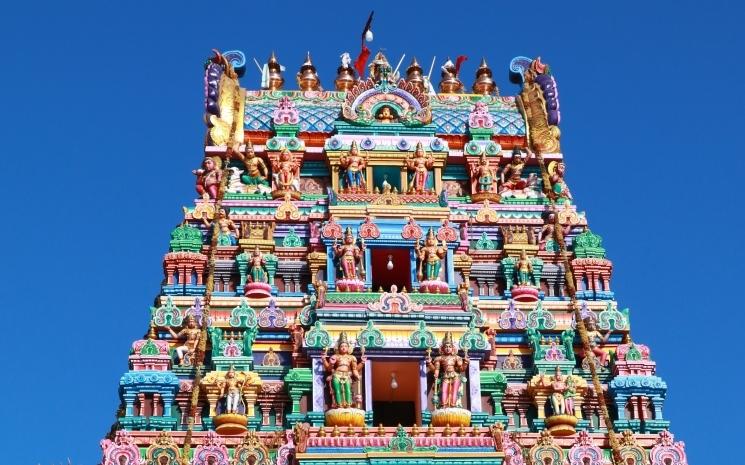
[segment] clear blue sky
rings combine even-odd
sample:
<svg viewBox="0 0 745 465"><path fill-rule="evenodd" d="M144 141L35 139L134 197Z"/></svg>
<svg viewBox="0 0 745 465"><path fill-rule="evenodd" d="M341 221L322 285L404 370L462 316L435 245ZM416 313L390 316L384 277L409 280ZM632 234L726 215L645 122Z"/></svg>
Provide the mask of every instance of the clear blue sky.
<svg viewBox="0 0 745 465"><path fill-rule="evenodd" d="M5 4L0 15L3 102L0 123L4 197L1 280L4 344L0 382L2 462L11 465L61 463L70 457L76 465L96 465L100 456L98 442L114 419L119 376L126 370L129 345L147 330L148 308L158 290L169 233L195 195L191 170L200 164L204 130L202 122L202 64L212 48L240 50L263 61L273 49L286 67L289 83L309 49L326 87L331 87L340 53L358 51L360 30L371 8L362 2L310 2L273 8L275 2L145 2L131 1L47 2L22 1ZM670 385L665 413L677 438L687 441L690 464L723 462L743 416L741 388L729 384L738 365L732 326L741 321L734 271L742 261L743 210L737 187L745 168L742 155L743 107L743 10L739 2L488 2L437 2L392 2L376 7L373 50L383 46L391 60L416 55L422 63L466 53L470 58L461 73L469 86L481 55L488 59L504 95L517 92L507 79L507 63L515 55L542 56L559 81L563 142L572 192L615 263L613 285L622 306L631 307L633 339L650 345L661 375ZM255 88L260 81L252 64L242 85Z"/></svg>

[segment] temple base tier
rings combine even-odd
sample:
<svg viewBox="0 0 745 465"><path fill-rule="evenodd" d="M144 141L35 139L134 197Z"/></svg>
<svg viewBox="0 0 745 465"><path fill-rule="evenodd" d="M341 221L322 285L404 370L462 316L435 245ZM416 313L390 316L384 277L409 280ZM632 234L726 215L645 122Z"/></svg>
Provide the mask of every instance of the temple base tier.
<svg viewBox="0 0 745 465"><path fill-rule="evenodd" d="M513 300L520 302L534 302L539 300L539 291L537 288L530 286L514 286L511 290Z"/></svg>
<svg viewBox="0 0 745 465"><path fill-rule="evenodd" d="M271 296L271 292L272 288L269 284L258 282L253 283L249 283L245 285L244 290L246 296L252 298L266 298Z"/></svg>
<svg viewBox="0 0 745 465"><path fill-rule="evenodd" d="M578 418L572 415L554 415L546 419L546 425L553 436L569 436L575 434L575 428L578 422Z"/></svg>
<svg viewBox="0 0 745 465"><path fill-rule="evenodd" d="M214 422L215 430L218 434L225 435L237 435L245 433L247 430L247 418L245 415L236 413L228 413L226 414L221 414L214 417Z"/></svg>
<svg viewBox="0 0 745 465"><path fill-rule="evenodd" d="M431 419L431 425L435 427L444 426L457 427L464 426L469 426L471 422L471 412L466 409L455 407L448 407L450 408L436 409L432 412Z"/></svg>
<svg viewBox="0 0 745 465"><path fill-rule="evenodd" d="M336 408L328 410L325 414L325 422L326 426L353 427L360 427L365 425L365 411L357 408Z"/></svg>
<svg viewBox="0 0 745 465"><path fill-rule="evenodd" d="M337 291L344 292L363 292L365 289L365 282L360 280L354 279L341 279L336 282L336 287Z"/></svg>
<svg viewBox="0 0 745 465"><path fill-rule="evenodd" d="M419 293L442 294L449 294L449 287L447 283L442 281L436 280L427 280L421 282L419 288Z"/></svg>

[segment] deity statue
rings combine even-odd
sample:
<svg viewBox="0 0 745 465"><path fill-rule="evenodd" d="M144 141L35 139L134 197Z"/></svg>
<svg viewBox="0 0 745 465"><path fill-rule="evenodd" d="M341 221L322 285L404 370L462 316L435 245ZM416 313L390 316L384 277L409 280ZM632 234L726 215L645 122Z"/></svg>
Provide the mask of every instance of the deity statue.
<svg viewBox="0 0 745 465"><path fill-rule="evenodd" d="M273 160L272 163L273 174L276 187L275 191L280 194L275 197L283 197L285 192L290 191L297 192L299 189L299 170L300 166L299 162L295 160L293 155L285 146L280 153L278 160Z"/></svg>
<svg viewBox="0 0 745 465"><path fill-rule="evenodd" d="M551 161L547 169L553 192L558 202L563 203L572 200L572 195L564 179L565 173L565 166L564 162Z"/></svg>
<svg viewBox="0 0 745 465"><path fill-rule="evenodd" d="M472 168L471 175L477 177L477 193L488 192L493 192L493 188L496 180L496 173L491 167L489 161L486 156L486 154L482 154L478 165Z"/></svg>
<svg viewBox="0 0 745 465"><path fill-rule="evenodd" d="M245 383L236 377L236 373L232 365L231 365L224 379L224 383L221 383L222 391L222 396L225 400L225 413L239 413L238 408L241 402L241 395L242 389Z"/></svg>
<svg viewBox="0 0 745 465"><path fill-rule="evenodd" d="M268 168L262 159L255 154L252 143L249 141L246 145L245 154L239 151L237 147L233 148L232 152L236 158L240 159L245 166L246 170L240 177L241 182L246 185L253 186L268 186Z"/></svg>
<svg viewBox="0 0 745 465"><path fill-rule="evenodd" d="M555 373L551 378L550 385L551 389L550 400L553 415L566 415L566 406L564 397L564 393L566 389L566 384L560 370L560 367L556 366ZM545 374L542 373L540 379L540 384L546 386Z"/></svg>
<svg viewBox="0 0 745 465"><path fill-rule="evenodd" d="M396 116L394 111L388 106L384 106L378 110L375 117L378 122L382 124L388 124L396 122Z"/></svg>
<svg viewBox="0 0 745 465"><path fill-rule="evenodd" d="M612 331L608 331L604 336L601 334L592 318L588 317L583 320L587 332L587 336L589 340L591 350L598 359L601 366L606 366L608 362L608 354L600 346L606 343Z"/></svg>
<svg viewBox="0 0 745 465"><path fill-rule="evenodd" d="M565 405L565 413L569 415L574 415L574 399L576 396L576 388L575 383L571 375L567 376L566 385L565 391L563 393Z"/></svg>
<svg viewBox="0 0 745 465"><path fill-rule="evenodd" d="M516 271L517 275L517 284L520 286L533 286L533 267L532 263L525 250L523 249L519 258L515 266Z"/></svg>
<svg viewBox="0 0 745 465"><path fill-rule="evenodd" d="M220 246L233 246L237 245L237 238L235 234L237 229L234 222L229 219L228 211L222 206L217 213L217 220L219 231L217 245ZM203 219L204 224L209 227L211 224L205 216Z"/></svg>
<svg viewBox="0 0 745 465"><path fill-rule="evenodd" d="M521 177L527 161L531 155L530 151L523 159L521 150L517 147L514 147L510 163L505 166L502 171L500 177L501 184L500 193L506 191L516 191L523 190L531 184L532 178L526 180Z"/></svg>
<svg viewBox="0 0 745 465"><path fill-rule="evenodd" d="M432 155L424 150L421 142L418 142L414 153L407 158L406 162L406 166L409 171L413 171L409 183L409 193L422 193L427 191L427 183L429 175L429 170L432 169L434 162Z"/></svg>
<svg viewBox="0 0 745 465"><path fill-rule="evenodd" d="M438 247L437 240L433 228L430 227L426 237L424 246L421 246L418 238L414 249L419 259L419 267L417 277L418 281L436 281L440 280L440 274L442 262L446 255L447 249L445 242L442 242L442 247Z"/></svg>
<svg viewBox="0 0 745 465"><path fill-rule="evenodd" d="M260 283L268 283L268 276L266 268L266 261L258 245L257 245L251 255L249 262L249 282Z"/></svg>
<svg viewBox="0 0 745 465"><path fill-rule="evenodd" d="M347 227L344 236L344 243L341 245L338 244L336 238L334 244L334 256L339 259L339 266L345 279L358 280L357 270L358 262L361 266L364 247L364 243L360 246L358 246L352 233L351 227Z"/></svg>
<svg viewBox="0 0 745 465"><path fill-rule="evenodd" d="M364 192L366 186L365 177L363 171L366 167L367 163L367 157L363 157L359 154L359 150L356 141L353 141L349 151L340 157L340 167L345 170L344 178L346 186L346 190L350 192Z"/></svg>
<svg viewBox="0 0 745 465"><path fill-rule="evenodd" d="M201 169L192 170L192 173L197 176L196 183L196 190L199 195L204 197L206 195L212 199L216 199L217 197L219 186L221 182L223 173L218 169L214 159L208 157L203 160Z"/></svg>
<svg viewBox="0 0 745 465"><path fill-rule="evenodd" d="M167 328L172 337L179 340L184 339L184 344L175 348L181 367L182 366L187 365L187 355L189 364L191 364L191 359L196 351L201 335L201 329L197 327L196 319L191 315L186 316L186 327L177 333L170 327Z"/></svg>
<svg viewBox="0 0 745 465"><path fill-rule="evenodd" d="M446 332L440 349L440 353L433 361L428 353L425 359L428 371L433 372L435 380L435 392L438 397L436 408L449 408L453 407L462 408L462 383L469 361L469 359L466 351L463 358L457 355L453 342L451 332Z"/></svg>
<svg viewBox="0 0 745 465"><path fill-rule="evenodd" d="M329 375L327 379L329 383L332 402L332 408L361 408L361 395L359 392L353 397L352 390L352 383L355 379L360 386L361 381L361 376L356 357L350 353L350 348L346 332L341 332L334 355L329 357L326 348L322 358L324 368Z"/></svg>

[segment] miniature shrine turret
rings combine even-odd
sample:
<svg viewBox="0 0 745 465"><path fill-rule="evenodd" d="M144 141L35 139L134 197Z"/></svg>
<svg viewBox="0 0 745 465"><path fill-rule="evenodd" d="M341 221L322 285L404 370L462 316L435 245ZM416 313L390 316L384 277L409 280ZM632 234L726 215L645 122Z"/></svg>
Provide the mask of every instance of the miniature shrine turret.
<svg viewBox="0 0 745 465"><path fill-rule="evenodd" d="M569 188L571 179L559 141L560 114L556 78L539 58L516 57L508 66L515 95L501 96L485 59L478 67L472 95L465 93L454 62L444 63L438 95L430 90L417 59L412 60L402 80L381 51L369 63L369 77L355 75L349 54L343 53L332 91L323 91L309 53L297 76L298 90L285 90L278 60L272 52L260 90L239 81L247 58L237 50L211 56L206 65L206 143L183 182L195 182L195 193L169 237L164 230L163 280L154 306L142 308L148 336L134 340L119 385L121 405L111 435L102 441L103 465L142 464L237 465L325 465L345 460L359 465L387 463L550 464L686 464L684 445L674 441L662 409L668 388L651 359L649 347L630 341L630 314L611 289L612 263Z"/></svg>

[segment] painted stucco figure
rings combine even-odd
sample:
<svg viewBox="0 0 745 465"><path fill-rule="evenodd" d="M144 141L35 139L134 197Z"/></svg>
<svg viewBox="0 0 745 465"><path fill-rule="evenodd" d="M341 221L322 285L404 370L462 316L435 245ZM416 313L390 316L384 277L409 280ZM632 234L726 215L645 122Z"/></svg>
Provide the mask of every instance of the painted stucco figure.
<svg viewBox="0 0 745 465"><path fill-rule="evenodd" d="M522 250L519 258L517 262L515 267L517 278L517 282L519 286L533 286L533 266L531 260L528 256L525 250Z"/></svg>
<svg viewBox="0 0 745 465"><path fill-rule="evenodd" d="M409 156L406 161L406 166L408 170L412 172L409 183L409 192L416 193L422 193L428 190L429 170L433 168L434 160L431 154L426 152L423 147L421 142L418 142L415 149L414 153Z"/></svg>
<svg viewBox="0 0 745 465"><path fill-rule="evenodd" d="M250 268L249 277L248 276L249 282L260 283L268 283L268 274L266 268L266 261L263 254L258 246L256 246L250 258L249 264Z"/></svg>
<svg viewBox="0 0 745 465"><path fill-rule="evenodd" d="M222 179L222 173L218 168L215 160L208 157L203 160L201 168L191 171L196 177L196 191L201 196L205 196L205 194L211 199L217 198L219 186Z"/></svg>
<svg viewBox="0 0 745 465"><path fill-rule="evenodd" d="M245 148L245 153L241 152L236 148L233 149L234 156L240 160L244 165L246 169L245 172L239 177L242 183L249 186L268 186L268 168L262 159L256 155L252 143L248 141Z"/></svg>
<svg viewBox="0 0 745 465"><path fill-rule="evenodd" d="M191 360L197 348L201 335L201 330L197 325L196 319L191 315L186 316L186 325L182 330L177 333L170 327L167 328L170 334L175 338L179 340L183 339L185 343L175 348L179 363L179 365L191 365Z"/></svg>
<svg viewBox="0 0 745 465"><path fill-rule="evenodd" d="M332 408L336 408L361 407L361 396L355 396L352 392L352 384L354 380L361 384L361 376L356 357L351 352L347 334L343 331L339 337L334 356L329 356L324 349L323 360L324 368L329 375L327 379L329 384L332 401Z"/></svg>
<svg viewBox="0 0 745 465"><path fill-rule="evenodd" d="M217 246L233 246L237 245L237 240L236 233L237 229L235 224L229 217L228 211L224 208L220 208L217 213L217 219L215 220L218 224L218 237ZM212 224L206 217L202 219L206 226L211 226Z"/></svg>
<svg viewBox="0 0 745 465"><path fill-rule="evenodd" d="M476 176L477 182L476 187L478 192L493 192L495 184L496 178L495 170L491 168L489 161L485 154L482 154L479 160L479 164L472 169L472 176Z"/></svg>
<svg viewBox="0 0 745 465"><path fill-rule="evenodd" d="M357 245L353 234L351 228L348 227L345 232L343 244L339 245L335 239L334 246L334 255L339 261L339 267L345 279L359 279L358 270L358 266L361 266L363 254L363 248Z"/></svg>
<svg viewBox="0 0 745 465"><path fill-rule="evenodd" d="M435 382L435 388L437 399L436 408L446 408L455 407L462 408L462 394L463 378L469 362L467 352L463 358L458 356L452 338L452 332L446 332L441 345L439 354L433 361L428 353L425 359L427 365L427 369L434 374Z"/></svg>
<svg viewBox="0 0 745 465"><path fill-rule="evenodd" d="M366 158L360 155L356 140L353 141L349 151L340 157L340 167L344 170L344 181L347 191L352 192L356 192L365 191L366 185L365 176L363 170L366 168L367 162Z"/></svg>
<svg viewBox="0 0 745 465"><path fill-rule="evenodd" d="M295 160L293 155L287 148L283 148L277 160L273 161L272 166L274 173L274 177L277 191L298 191L299 183L299 170L300 166L299 162Z"/></svg>
<svg viewBox="0 0 745 465"><path fill-rule="evenodd" d="M236 373L232 365L225 376L224 381L222 384L222 396L225 401L225 413L239 413L239 407L241 404L241 392L244 383L236 377Z"/></svg>
<svg viewBox="0 0 745 465"><path fill-rule="evenodd" d="M418 279L421 280L435 281L440 279L440 274L442 266L442 261L445 257L447 252L447 248L443 240L442 247L438 246L437 238L432 228L430 228L425 240L424 246L421 246L418 239L416 243L415 248L419 261Z"/></svg>

